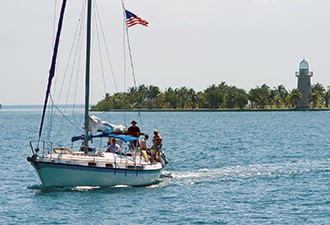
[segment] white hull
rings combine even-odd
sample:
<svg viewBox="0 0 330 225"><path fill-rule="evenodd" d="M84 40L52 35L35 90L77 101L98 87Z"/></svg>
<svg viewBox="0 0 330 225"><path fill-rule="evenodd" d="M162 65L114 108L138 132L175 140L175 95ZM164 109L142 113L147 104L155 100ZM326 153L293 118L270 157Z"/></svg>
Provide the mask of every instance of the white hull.
<svg viewBox="0 0 330 225"><path fill-rule="evenodd" d="M143 186L153 184L157 182L161 174L161 169L151 170L135 170L123 169L107 168L93 167L74 165L69 165L54 163L36 162L38 163L33 164L43 185L48 186L109 186L120 185L139 186Z"/></svg>
<svg viewBox="0 0 330 225"><path fill-rule="evenodd" d="M153 163L147 162L139 157L135 158L132 156L125 156L112 153L105 153L101 156L95 155L85 155L81 153L76 154L49 154L42 157L36 156L29 160L35 169L43 185L48 186L113 186L118 185L143 186L156 183L161 175L162 167L161 163L157 162Z"/></svg>

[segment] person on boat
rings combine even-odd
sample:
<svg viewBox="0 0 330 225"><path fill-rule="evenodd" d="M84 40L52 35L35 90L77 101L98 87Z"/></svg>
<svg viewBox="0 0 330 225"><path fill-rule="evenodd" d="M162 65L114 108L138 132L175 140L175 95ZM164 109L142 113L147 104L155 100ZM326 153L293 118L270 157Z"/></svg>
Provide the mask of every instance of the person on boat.
<svg viewBox="0 0 330 225"><path fill-rule="evenodd" d="M140 142L140 148L142 155L146 161L146 162L150 162L148 161L150 160L147 153L148 148L147 145L147 141L149 137L150 136L146 134L142 140Z"/></svg>
<svg viewBox="0 0 330 225"><path fill-rule="evenodd" d="M154 135L152 139L153 145L151 149L151 156L153 160L155 160L159 161L160 157L160 153L162 146L162 138L159 134L157 130L154 130Z"/></svg>
<svg viewBox="0 0 330 225"><path fill-rule="evenodd" d="M107 152L118 153L120 150L120 146L116 143L116 139L114 138L112 138L111 143L108 147L107 150Z"/></svg>
<svg viewBox="0 0 330 225"><path fill-rule="evenodd" d="M127 133L127 134L132 136L139 137L141 133L140 129L137 125L137 123L134 119L131 123L132 125L128 128Z"/></svg>
<svg viewBox="0 0 330 225"><path fill-rule="evenodd" d="M133 136L139 138L140 135L144 133L141 133L140 129L137 125L136 127L137 122L134 119L131 123L132 125L128 128L127 133L128 135ZM135 148L139 146L139 144L137 140L132 141L133 143L133 147Z"/></svg>
<svg viewBox="0 0 330 225"><path fill-rule="evenodd" d="M147 141L149 137L149 136L147 133L142 140L141 138L140 145L140 150L147 150L148 149L147 145Z"/></svg>
<svg viewBox="0 0 330 225"><path fill-rule="evenodd" d="M153 144L153 148L156 150L159 150L162 146L162 138L159 134L157 130L154 130L154 135L152 139Z"/></svg>

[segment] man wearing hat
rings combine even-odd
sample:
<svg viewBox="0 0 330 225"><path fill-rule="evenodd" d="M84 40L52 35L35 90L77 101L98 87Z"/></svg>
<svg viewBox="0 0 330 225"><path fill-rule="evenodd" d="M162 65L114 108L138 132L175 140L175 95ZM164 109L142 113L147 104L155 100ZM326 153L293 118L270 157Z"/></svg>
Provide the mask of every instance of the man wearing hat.
<svg viewBox="0 0 330 225"><path fill-rule="evenodd" d="M127 131L127 134L138 138L141 135L139 134L144 134L142 133L141 133L140 129L137 125L136 127L137 122L134 120L130 123L133 125L129 127ZM134 146L137 147L138 145L138 141L133 141Z"/></svg>

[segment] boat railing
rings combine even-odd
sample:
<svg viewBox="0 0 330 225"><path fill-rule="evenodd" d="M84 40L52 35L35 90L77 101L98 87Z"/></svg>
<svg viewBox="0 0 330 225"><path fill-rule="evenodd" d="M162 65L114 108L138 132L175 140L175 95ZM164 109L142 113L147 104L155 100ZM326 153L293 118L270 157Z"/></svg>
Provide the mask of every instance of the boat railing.
<svg viewBox="0 0 330 225"><path fill-rule="evenodd" d="M133 164L135 166L141 166L143 165L142 154L140 150L141 149L135 148L137 149L130 149L129 146L123 146L120 151L119 153L115 154L113 164L114 162L114 166L116 169L119 165L120 164L132 165ZM125 156L123 157L119 157L119 155Z"/></svg>
<svg viewBox="0 0 330 225"><path fill-rule="evenodd" d="M63 146L58 145L48 141L44 141L32 140L34 141L30 141L30 145L33 155L37 155L42 158L48 155L48 157L52 158L53 154L68 154L68 153L72 154L76 154L71 151ZM136 167L142 166L143 165L145 161L142 159L143 157L142 153L139 148L133 149L129 149L129 146L123 146L120 152L120 153L115 155L114 160L113 162L112 160L113 165L116 169L121 164L132 165L132 164ZM100 157L101 154L99 154L95 151L93 152L95 153L90 156L96 157ZM120 154L124 156L125 157L119 157L119 154ZM95 157L94 160L95 162Z"/></svg>
<svg viewBox="0 0 330 225"><path fill-rule="evenodd" d="M43 157L47 154L51 154L54 153L53 150L54 143L52 142L46 141L42 141L32 140L34 141L30 141L30 145L32 153Z"/></svg>

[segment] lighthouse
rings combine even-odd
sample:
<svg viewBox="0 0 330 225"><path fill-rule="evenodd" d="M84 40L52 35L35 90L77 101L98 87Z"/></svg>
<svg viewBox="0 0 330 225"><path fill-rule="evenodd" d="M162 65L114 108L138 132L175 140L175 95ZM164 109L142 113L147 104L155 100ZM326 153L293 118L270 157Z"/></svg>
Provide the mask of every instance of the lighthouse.
<svg viewBox="0 0 330 225"><path fill-rule="evenodd" d="M304 59L300 62L299 67L299 72L296 72L296 76L298 79L298 90L301 92L302 96L300 100L298 101L296 109L308 109L312 107L312 106L311 102L309 98L311 91L311 77L313 76L313 72L310 72L309 70L309 66L308 62Z"/></svg>

